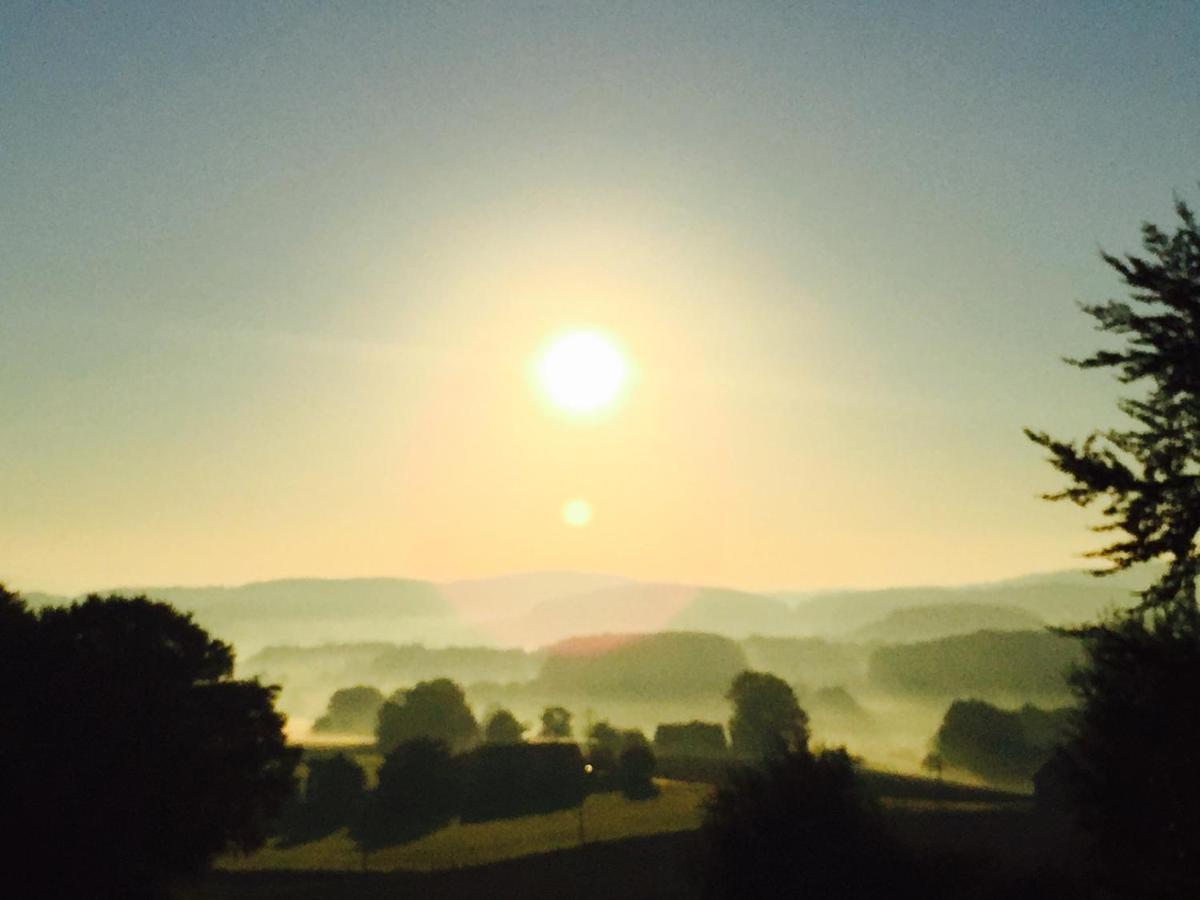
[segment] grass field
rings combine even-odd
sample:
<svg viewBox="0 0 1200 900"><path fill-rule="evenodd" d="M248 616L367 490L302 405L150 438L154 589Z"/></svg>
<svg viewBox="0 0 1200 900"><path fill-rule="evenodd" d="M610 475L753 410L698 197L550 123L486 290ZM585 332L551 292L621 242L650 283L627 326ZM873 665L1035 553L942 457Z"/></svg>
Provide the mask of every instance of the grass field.
<svg viewBox="0 0 1200 900"><path fill-rule="evenodd" d="M367 866L370 871L431 871L483 865L508 859L574 847L579 844L579 811L574 809L554 813L466 825L457 823L412 843L378 850L368 855ZM699 826L703 801L710 789L707 785L659 780L660 795L647 801L629 801L618 793L594 794L587 798L583 811L585 839L592 843L694 829ZM269 846L249 856L229 856L219 861L218 868L228 871L361 871L363 858L343 829L323 839L290 847Z"/></svg>
<svg viewBox="0 0 1200 900"><path fill-rule="evenodd" d="M690 873L693 835L687 831L596 843L479 866L428 873L398 870L389 872L273 871L215 871L194 882L179 884L172 893L173 900L392 900L403 897L425 900L609 900L681 900L697 895Z"/></svg>
<svg viewBox="0 0 1200 900"><path fill-rule="evenodd" d="M616 792L589 796L584 809L586 845L580 848L578 810L470 825L455 824L413 843L373 852L363 873L361 856L344 831L304 845L266 848L248 857L226 857L214 872L190 884L179 884L176 900L309 900L341 898L361 900L401 896L463 900L506 897L645 900L696 896L693 830L699 825L709 784L662 780L658 797L644 802L628 801ZM866 772L863 783L878 797L890 829L913 854L922 874L938 887L930 896L967 897L983 900L1064 900L1086 896L1071 863L1079 854L1065 823L1038 810L1028 796L890 773Z"/></svg>

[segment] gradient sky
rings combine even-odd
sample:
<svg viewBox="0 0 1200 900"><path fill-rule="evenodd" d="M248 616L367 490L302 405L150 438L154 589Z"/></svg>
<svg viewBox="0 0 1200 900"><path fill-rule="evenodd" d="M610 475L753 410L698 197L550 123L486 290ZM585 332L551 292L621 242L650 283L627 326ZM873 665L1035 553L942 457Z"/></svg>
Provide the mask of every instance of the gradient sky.
<svg viewBox="0 0 1200 900"><path fill-rule="evenodd" d="M1200 200L1200 7L1195 3L674 3L85 4L8 2L0 6L0 576L17 588L67 590L136 583L217 583L300 575L465 577L520 570L577 569L752 587L952 583L1076 565L1094 517L1036 499L1058 482L1020 426L1076 435L1109 419L1114 384L1058 362L1097 341L1074 304L1119 293L1096 251L1136 249L1141 220L1169 222L1172 191ZM525 375L546 336L578 323L618 334L639 374L619 411L586 426L550 414ZM589 500L595 516L586 528L565 527L560 508L571 497Z"/></svg>

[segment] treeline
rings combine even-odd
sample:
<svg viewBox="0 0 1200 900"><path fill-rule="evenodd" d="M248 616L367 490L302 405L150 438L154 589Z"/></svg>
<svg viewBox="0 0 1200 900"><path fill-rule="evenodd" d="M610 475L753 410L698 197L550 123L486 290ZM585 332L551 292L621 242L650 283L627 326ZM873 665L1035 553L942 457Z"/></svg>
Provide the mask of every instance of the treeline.
<svg viewBox="0 0 1200 900"><path fill-rule="evenodd" d="M619 729L605 721L592 724L582 745L572 741L572 714L562 706L549 706L542 712L538 743L524 740L529 727L504 709L494 711L481 726L475 717L460 686L446 678L421 683L381 700L376 711L376 744L384 756L375 788L368 791L365 771L346 754L312 758L304 792L279 824L284 840L305 841L346 825L363 851L409 841L445 826L454 819L470 822L550 812L579 805L589 792L618 790L633 801L655 796L656 750L679 759L745 761L808 748L808 719L787 683L773 675L743 670L727 683L725 696L733 705L728 734L720 723L696 721L658 725L652 745L640 731ZM355 688L337 696L375 700L369 689Z"/></svg>
<svg viewBox="0 0 1200 900"><path fill-rule="evenodd" d="M541 689L572 697L594 695L617 698L643 697L680 699L701 696L720 696L737 673L750 667L745 654L736 641L718 635L686 632L665 632L653 634L574 639L549 648L536 684Z"/></svg>
<svg viewBox="0 0 1200 900"><path fill-rule="evenodd" d="M467 686L467 692L483 703L535 707L548 698L667 701L717 699L740 670L769 671L807 692L806 701L827 711L865 718L845 689L936 699L972 696L1010 701L1055 701L1067 696L1066 672L1081 658L1077 640L1046 631L1023 632L983 632L918 643L875 647L829 643L821 639L753 638L740 642L714 635L681 632L640 635L604 635L565 641L537 654L487 648L429 648L380 644L271 649L253 657L248 668L282 680L303 679L310 709L323 703L331 686L375 685L338 691L315 725L315 730L370 734L374 729L374 718L388 688L447 676Z"/></svg>
<svg viewBox="0 0 1200 900"><path fill-rule="evenodd" d="M1016 710L1005 710L983 701L970 699L952 702L931 744L932 748L924 767L939 776L945 769L967 772L993 785L1026 789L1068 736L1076 711L1071 708L1043 709L1027 704Z"/></svg>
<svg viewBox="0 0 1200 900"><path fill-rule="evenodd" d="M1046 631L1024 632L982 632L915 644L880 647L871 654L869 664L869 681L874 688L898 693L936 697L975 696L1009 696L1019 698L1062 698L1069 694L1066 673L1083 659L1079 640Z"/></svg>
<svg viewBox="0 0 1200 900"><path fill-rule="evenodd" d="M313 696L327 697L330 687L365 683L392 687L440 677L451 677L462 683L489 682L500 684L527 683L536 677L541 668L543 655L516 649L501 649L479 646L430 648L419 644L400 645L382 642L327 644L310 647L279 646L266 648L239 665L240 669L264 679L285 684L285 700L300 706L311 706Z"/></svg>
<svg viewBox="0 0 1200 900"><path fill-rule="evenodd" d="M302 793L276 826L285 843L311 841L344 827L363 852L416 840L455 821L478 822L551 812L579 806L590 787L582 749L574 743L483 745L456 755L444 742L430 738L418 738L400 743L384 756L374 789L368 790L364 767L344 753L309 759L309 773Z"/></svg>

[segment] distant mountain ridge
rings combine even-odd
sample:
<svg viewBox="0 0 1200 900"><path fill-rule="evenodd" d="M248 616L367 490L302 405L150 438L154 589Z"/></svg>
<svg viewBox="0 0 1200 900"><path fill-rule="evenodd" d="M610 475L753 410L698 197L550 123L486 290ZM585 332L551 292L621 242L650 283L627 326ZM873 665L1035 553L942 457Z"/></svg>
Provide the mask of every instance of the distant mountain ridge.
<svg viewBox="0 0 1200 900"><path fill-rule="evenodd" d="M866 643L914 643L981 631L1023 631L1039 629L1045 625L1044 620L1036 614L1022 607L994 605L969 602L958 602L895 609L883 617L852 632L852 639Z"/></svg>
<svg viewBox="0 0 1200 900"><path fill-rule="evenodd" d="M1045 573L981 585L832 591L806 595L757 593L699 585L642 582L617 576L551 571L444 583L400 578L284 579L224 587L147 586L121 589L126 593L145 593L194 613L200 623L247 655L269 645L314 645L332 642L383 641L439 647L458 645L539 648L579 634L686 631L711 633L740 640L750 637L819 637L842 641L919 641L980 628L1013 630L1090 621L1109 608L1130 604L1133 591L1153 575L1121 573L1111 579L1098 579L1081 572ZM66 598L30 592L27 596L35 606L65 602Z"/></svg>

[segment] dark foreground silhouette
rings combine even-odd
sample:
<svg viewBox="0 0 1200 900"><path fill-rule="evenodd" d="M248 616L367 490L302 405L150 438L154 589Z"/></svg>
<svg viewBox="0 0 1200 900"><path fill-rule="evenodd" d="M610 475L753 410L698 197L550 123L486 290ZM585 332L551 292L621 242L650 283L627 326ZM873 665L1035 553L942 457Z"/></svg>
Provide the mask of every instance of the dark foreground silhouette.
<svg viewBox="0 0 1200 900"><path fill-rule="evenodd" d="M4 881L0 889L18 897L134 898L159 896L168 878L203 869L215 855L231 847L249 850L262 845L270 820L293 791L297 751L285 745L282 716L273 709L275 690L253 681L233 680L233 652L171 607L142 598L94 597L68 607L49 607L31 614L18 597L0 588L0 704L5 734L0 743L0 864Z"/></svg>

